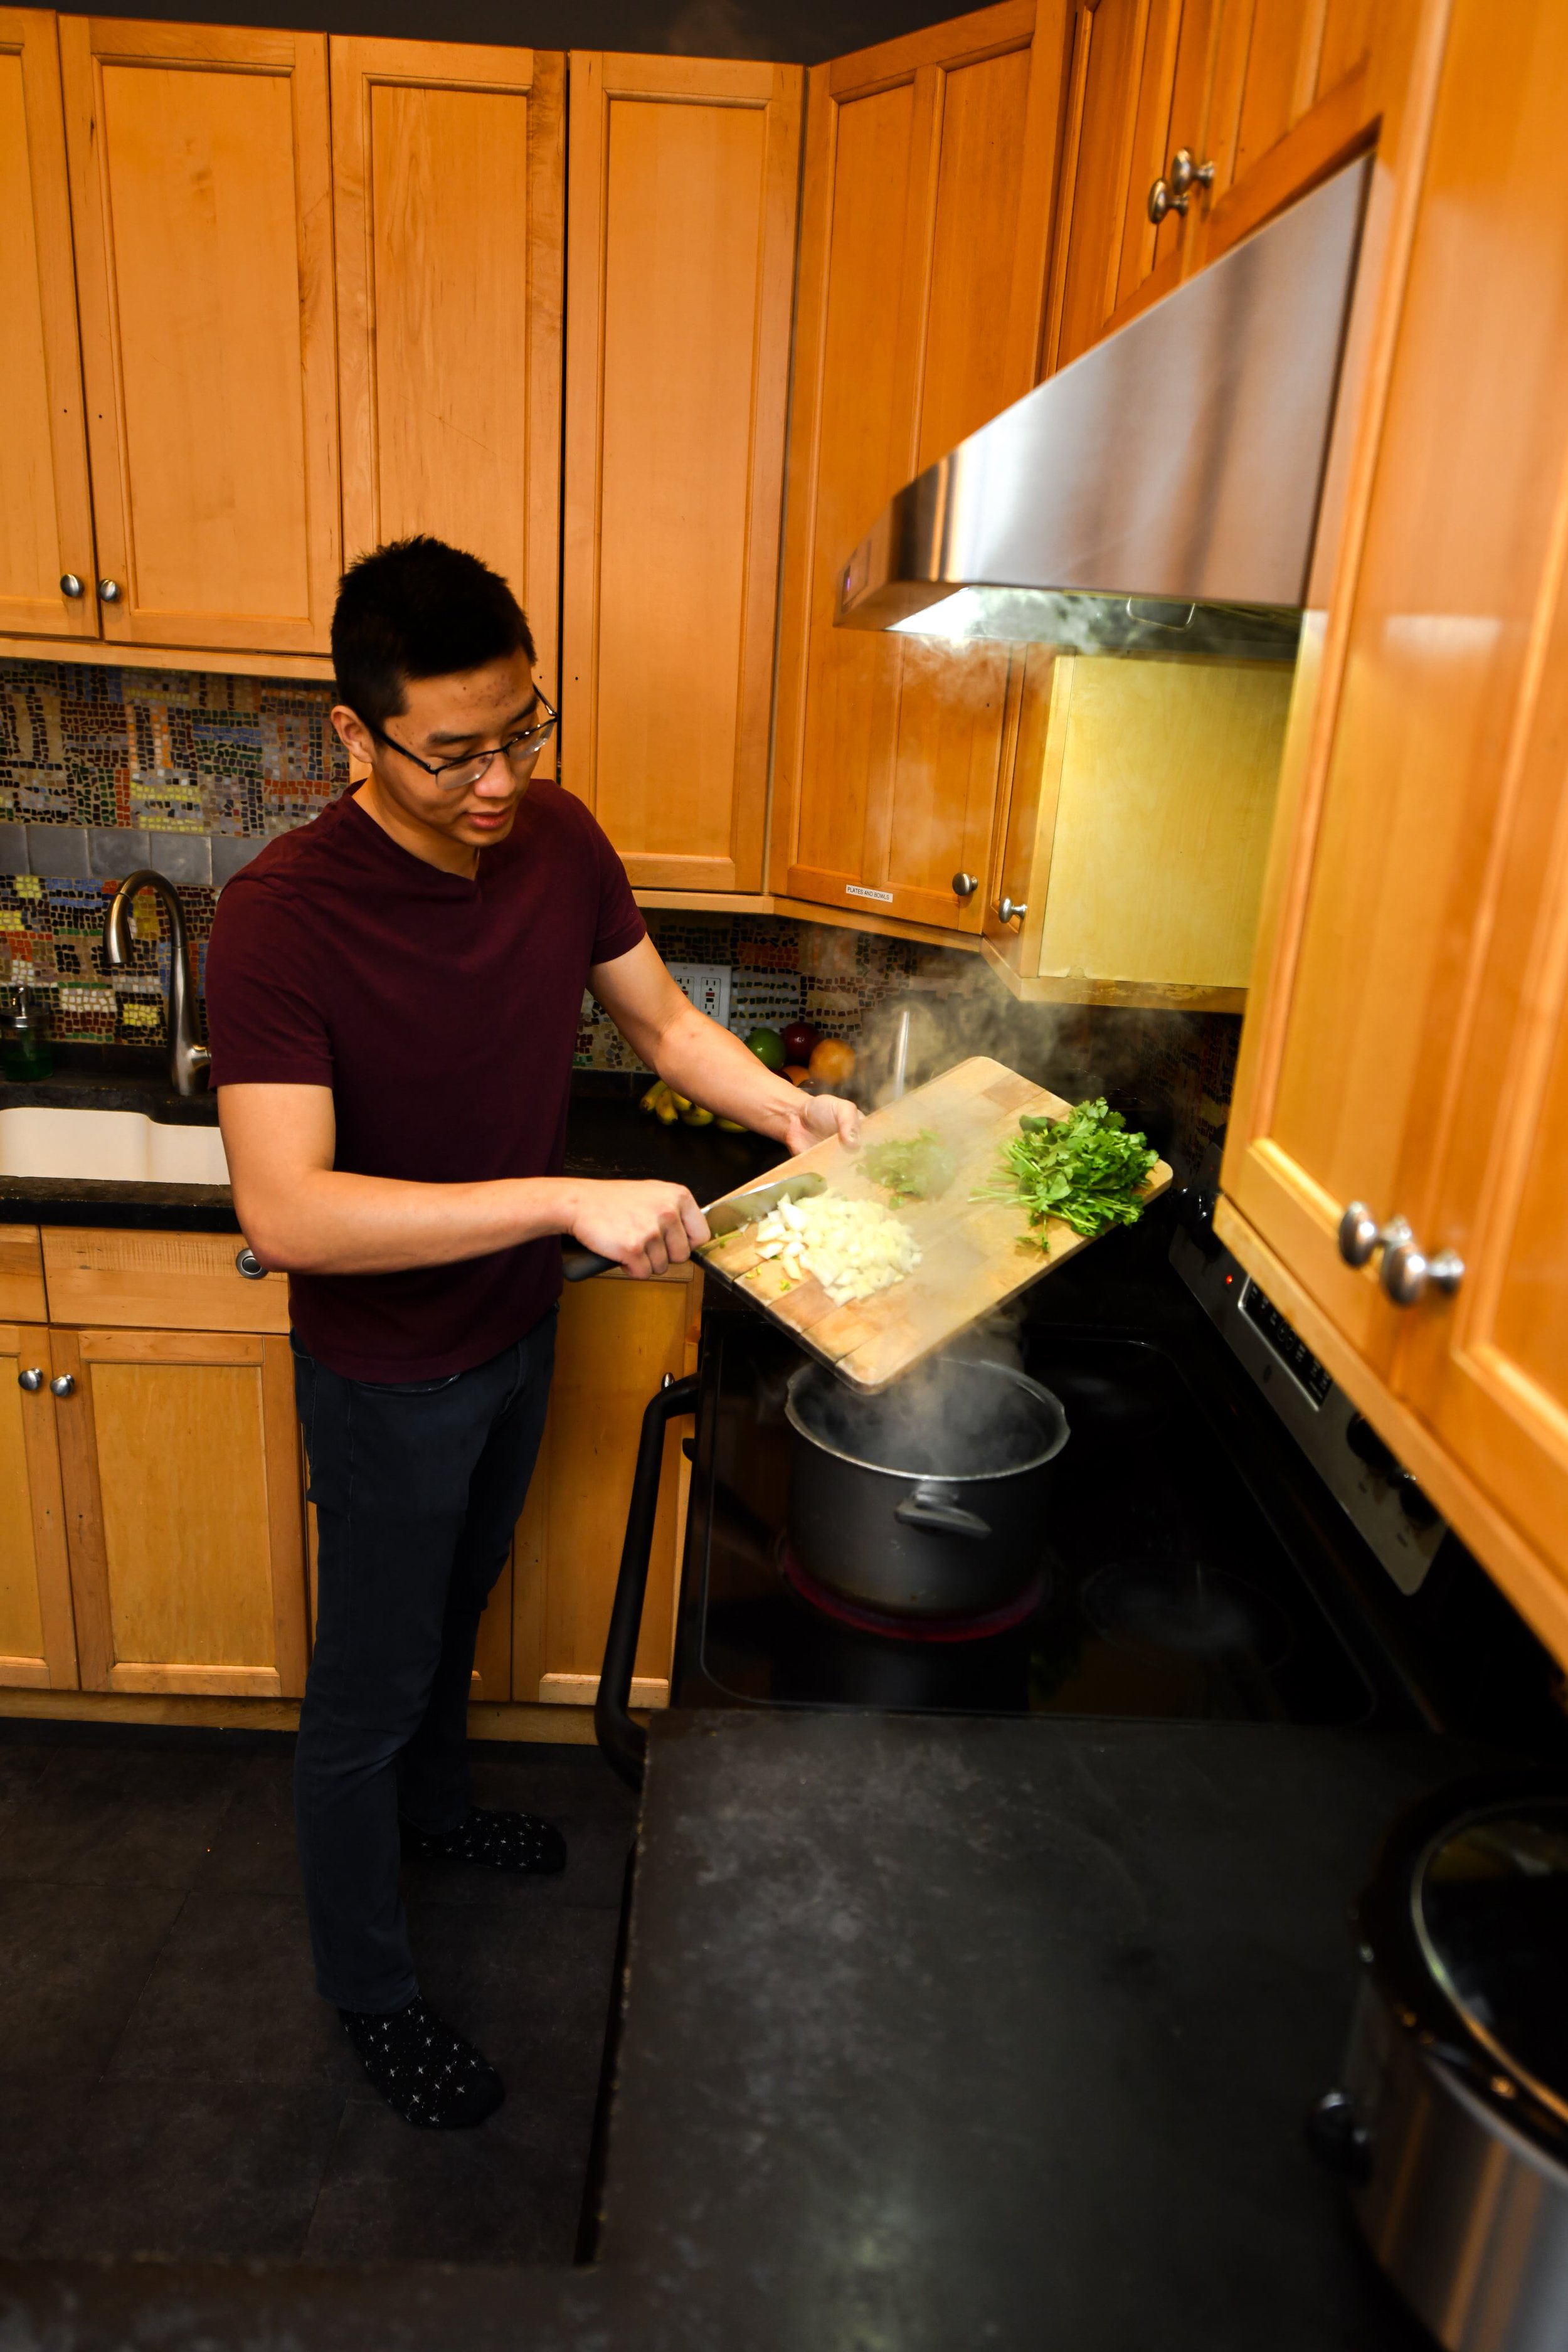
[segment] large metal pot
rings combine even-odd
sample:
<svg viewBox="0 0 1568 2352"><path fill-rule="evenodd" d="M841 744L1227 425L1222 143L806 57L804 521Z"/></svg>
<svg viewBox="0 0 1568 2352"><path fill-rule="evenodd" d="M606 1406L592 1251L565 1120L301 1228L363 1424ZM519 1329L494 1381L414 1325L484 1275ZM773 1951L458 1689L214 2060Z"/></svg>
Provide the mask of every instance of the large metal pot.
<svg viewBox="0 0 1568 2352"><path fill-rule="evenodd" d="M876 1396L858 1395L825 1367L804 1365L790 1381L786 1410L795 1440L788 1528L794 1557L820 1584L872 1611L924 1619L974 1617L1001 1607L1022 1592L1038 1570L1045 1540L1045 1502L1053 1462L1069 1435L1065 1412L1052 1393L1008 1366L953 1359L925 1369Z"/></svg>
<svg viewBox="0 0 1568 2352"><path fill-rule="evenodd" d="M1453 2352L1560 2352L1568 2340L1568 2031L1562 2021L1568 1974L1568 1788L1558 1776L1499 1775L1426 1801L1396 1824L1357 1913L1363 1972L1341 2084L1315 2107L1309 2129L1318 2151L1345 2176L1357 2218L1374 2256L1439 2343Z"/></svg>

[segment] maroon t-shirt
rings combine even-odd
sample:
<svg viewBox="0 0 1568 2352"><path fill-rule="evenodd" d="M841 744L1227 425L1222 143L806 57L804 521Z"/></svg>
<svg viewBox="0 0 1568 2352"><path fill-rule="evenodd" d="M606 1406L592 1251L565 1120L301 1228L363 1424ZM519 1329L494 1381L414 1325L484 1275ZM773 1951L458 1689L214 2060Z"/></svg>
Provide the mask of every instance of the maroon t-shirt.
<svg viewBox="0 0 1568 2352"><path fill-rule="evenodd" d="M587 971L637 946L646 931L620 860L586 807L553 782L533 782L508 840L480 851L477 879L460 878L413 856L346 795L308 825L279 837L227 884L219 902L205 968L213 1084L311 1084L332 1089L338 1170L434 1183L547 1176L562 1168L569 1081ZM560 1243L548 1237L477 1259L391 1274L290 1276L290 1312L302 1346L347 1378L391 1381L440 1378L486 1360L531 1328L560 1292Z"/></svg>

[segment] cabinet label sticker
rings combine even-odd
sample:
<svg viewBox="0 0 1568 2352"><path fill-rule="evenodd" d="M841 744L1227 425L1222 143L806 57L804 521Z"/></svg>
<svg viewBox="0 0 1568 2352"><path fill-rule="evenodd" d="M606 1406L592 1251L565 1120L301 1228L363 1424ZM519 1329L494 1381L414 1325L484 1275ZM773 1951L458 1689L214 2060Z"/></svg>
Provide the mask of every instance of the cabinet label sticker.
<svg viewBox="0 0 1568 2352"><path fill-rule="evenodd" d="M890 891L881 890L857 885L845 885L845 894L851 896L889 905L893 903L894 894Z"/></svg>

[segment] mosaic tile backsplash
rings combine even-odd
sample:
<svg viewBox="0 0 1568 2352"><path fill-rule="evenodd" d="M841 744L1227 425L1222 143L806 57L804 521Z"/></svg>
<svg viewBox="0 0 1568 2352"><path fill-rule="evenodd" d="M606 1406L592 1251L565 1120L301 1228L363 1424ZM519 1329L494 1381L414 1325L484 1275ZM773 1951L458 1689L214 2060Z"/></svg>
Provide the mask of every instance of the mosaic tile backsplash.
<svg viewBox="0 0 1568 2352"><path fill-rule="evenodd" d="M105 885L144 865L162 872L179 890L201 990L214 909L220 888L273 835L311 819L347 782L347 762L329 721L328 687L255 677L0 660L0 982L26 987L47 1008L58 1041L163 1046L168 950L162 913L147 897L138 902L132 969L110 974L100 947ZM1072 1097L1109 1088L1168 1107L1176 1156L1192 1164L1225 1122L1240 1023L1232 1018L1018 1005L976 955L827 926L761 916L650 912L649 925L666 960L729 972L729 1025L738 1033L800 1019L858 1046L868 1098L887 1062L896 1012L912 1008L911 1076L963 1051L989 1051ZM601 1008L585 997L575 1060L585 1069L635 1071L637 1060Z"/></svg>

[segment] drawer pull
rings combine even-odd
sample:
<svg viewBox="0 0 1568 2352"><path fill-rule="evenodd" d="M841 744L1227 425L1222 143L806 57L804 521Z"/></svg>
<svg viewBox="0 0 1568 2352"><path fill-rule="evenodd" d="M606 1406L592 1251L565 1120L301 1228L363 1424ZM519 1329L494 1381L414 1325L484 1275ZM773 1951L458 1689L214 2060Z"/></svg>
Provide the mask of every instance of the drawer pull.
<svg viewBox="0 0 1568 2352"><path fill-rule="evenodd" d="M49 1382L50 1392L58 1399L66 1399L74 1394L76 1388L75 1377L68 1373L62 1373L54 1377Z"/></svg>
<svg viewBox="0 0 1568 2352"><path fill-rule="evenodd" d="M253 1280L265 1279L267 1270L247 1244L237 1255L235 1262L237 1269L243 1277Z"/></svg>
<svg viewBox="0 0 1568 2352"><path fill-rule="evenodd" d="M41 1368L34 1366L22 1369L18 1374L18 1384L21 1389L30 1393L38 1392L44 1387L45 1376Z"/></svg>

